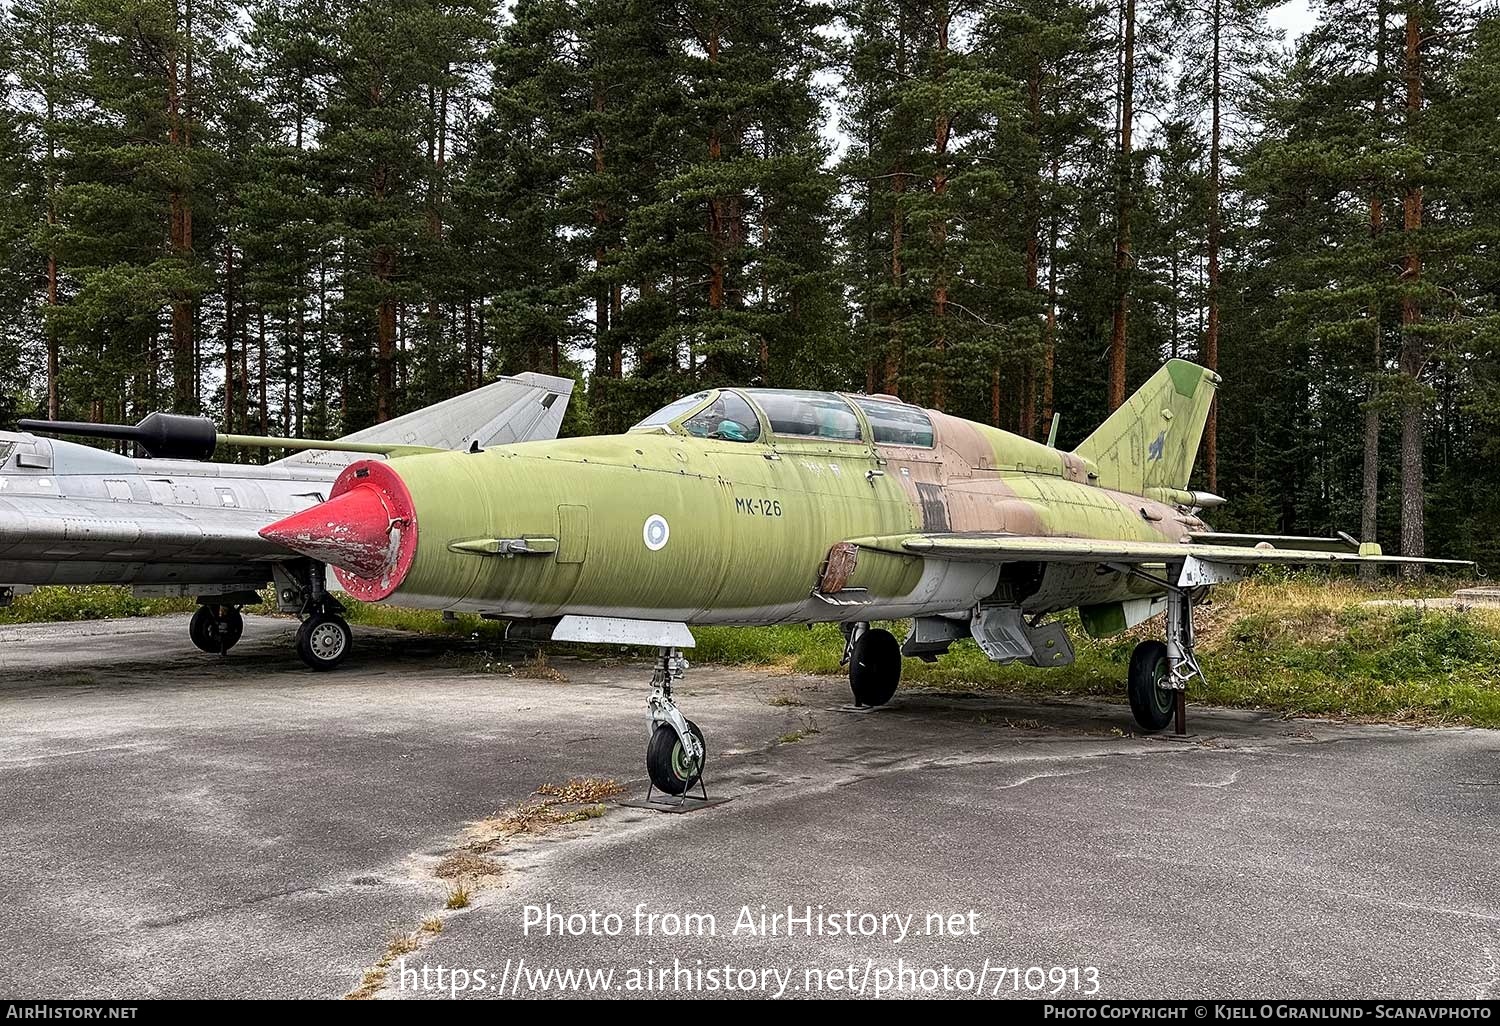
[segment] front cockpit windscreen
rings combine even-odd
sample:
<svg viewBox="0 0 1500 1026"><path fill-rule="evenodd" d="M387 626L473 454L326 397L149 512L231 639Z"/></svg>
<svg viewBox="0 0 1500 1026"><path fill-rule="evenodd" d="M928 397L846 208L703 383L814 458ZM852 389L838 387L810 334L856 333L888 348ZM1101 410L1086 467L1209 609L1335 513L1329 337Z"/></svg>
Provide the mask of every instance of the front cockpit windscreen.
<svg viewBox="0 0 1500 1026"><path fill-rule="evenodd" d="M738 442L753 442L760 437L760 422L755 412L746 400L735 392L721 391L710 405L684 422L682 426L691 436Z"/></svg>
<svg viewBox="0 0 1500 1026"><path fill-rule="evenodd" d="M709 391L702 391L678 399L656 411L633 426L630 430L647 430L665 427L679 417L689 412L707 400L713 393Z"/></svg>

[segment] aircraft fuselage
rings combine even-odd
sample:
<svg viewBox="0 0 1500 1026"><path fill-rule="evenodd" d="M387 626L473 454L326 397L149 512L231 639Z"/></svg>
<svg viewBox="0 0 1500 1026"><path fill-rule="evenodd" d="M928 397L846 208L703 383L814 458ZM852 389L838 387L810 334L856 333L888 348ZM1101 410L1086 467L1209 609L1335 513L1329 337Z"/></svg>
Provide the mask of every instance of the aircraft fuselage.
<svg viewBox="0 0 1500 1026"><path fill-rule="evenodd" d="M398 604L474 612L507 619L543 619L567 614L708 624L854 622L966 611L981 603L1013 605L1030 614L1150 596L1150 583L1091 567L943 561L864 550L846 567L837 548L846 539L926 530L1176 541L1203 523L1175 505L1090 484L1091 467L1079 457L985 426L932 412L932 447L776 436L746 443L648 431L515 445L474 453L427 454L349 468L335 485L334 496L362 486L404 492L374 514L379 529L367 546L368 577L342 568L339 576L351 594ZM342 541L316 555L340 566L339 544L354 544L347 530Z"/></svg>

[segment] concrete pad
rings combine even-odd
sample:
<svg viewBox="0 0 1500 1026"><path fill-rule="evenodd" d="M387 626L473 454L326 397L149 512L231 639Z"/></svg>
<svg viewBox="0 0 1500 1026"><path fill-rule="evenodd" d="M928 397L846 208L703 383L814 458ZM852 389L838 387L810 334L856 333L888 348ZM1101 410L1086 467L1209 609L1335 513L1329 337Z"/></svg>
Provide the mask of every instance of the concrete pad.
<svg viewBox="0 0 1500 1026"><path fill-rule="evenodd" d="M909 691L878 715L849 715L843 681L694 666L678 699L708 736L708 793L735 801L682 816L610 805L604 816L499 843L500 878L462 911L443 911L450 884L433 875L437 862L466 843L468 825L525 801L539 786L584 776L616 778L643 795L647 664L553 659L563 680L509 675L518 652L356 629L356 652L339 672L312 674L291 653L293 621L250 616L242 643L223 659L190 648L184 616L147 620L0 628L0 908L0 995L7 997L338 996L351 991L397 936L436 916L443 926L389 971L379 997L447 996L455 969L515 996L628 989L631 970L654 990L722 996L754 976L756 994L936 993L1049 994L1061 971L1061 993L1104 996L1323 996L1486 997L1500 986L1500 895L1493 854L1500 839L1500 732L1340 725L1229 711L1192 710L1193 744L1136 737L1123 705ZM619 918L621 932L527 929L527 908ZM758 927L812 906L819 931ZM843 915L884 925L872 936L829 932ZM699 935L663 936L671 922L697 924ZM611 972L569 982L553 970ZM746 908L757 929L734 931Z"/></svg>

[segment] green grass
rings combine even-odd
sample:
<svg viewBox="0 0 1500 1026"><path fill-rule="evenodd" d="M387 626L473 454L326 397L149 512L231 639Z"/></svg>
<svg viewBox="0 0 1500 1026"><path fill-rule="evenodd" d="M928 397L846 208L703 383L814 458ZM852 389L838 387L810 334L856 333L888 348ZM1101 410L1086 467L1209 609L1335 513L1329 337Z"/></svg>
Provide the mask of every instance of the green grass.
<svg viewBox="0 0 1500 1026"><path fill-rule="evenodd" d="M0 624L76 621L160 615L169 613L190 612L197 607L192 598L144 599L135 598L127 587L98 585L75 587L47 586L16 597L10 606L0 609Z"/></svg>

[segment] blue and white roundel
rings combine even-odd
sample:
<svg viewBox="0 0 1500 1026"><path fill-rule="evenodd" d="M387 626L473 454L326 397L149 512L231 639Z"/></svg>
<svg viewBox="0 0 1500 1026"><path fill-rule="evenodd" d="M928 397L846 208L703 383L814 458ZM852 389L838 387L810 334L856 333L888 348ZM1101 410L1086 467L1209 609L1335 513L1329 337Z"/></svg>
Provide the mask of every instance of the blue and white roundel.
<svg viewBox="0 0 1500 1026"><path fill-rule="evenodd" d="M660 515L651 515L645 522L643 529L643 537L645 545L652 551L659 551L667 544L670 534L670 528L665 518Z"/></svg>

